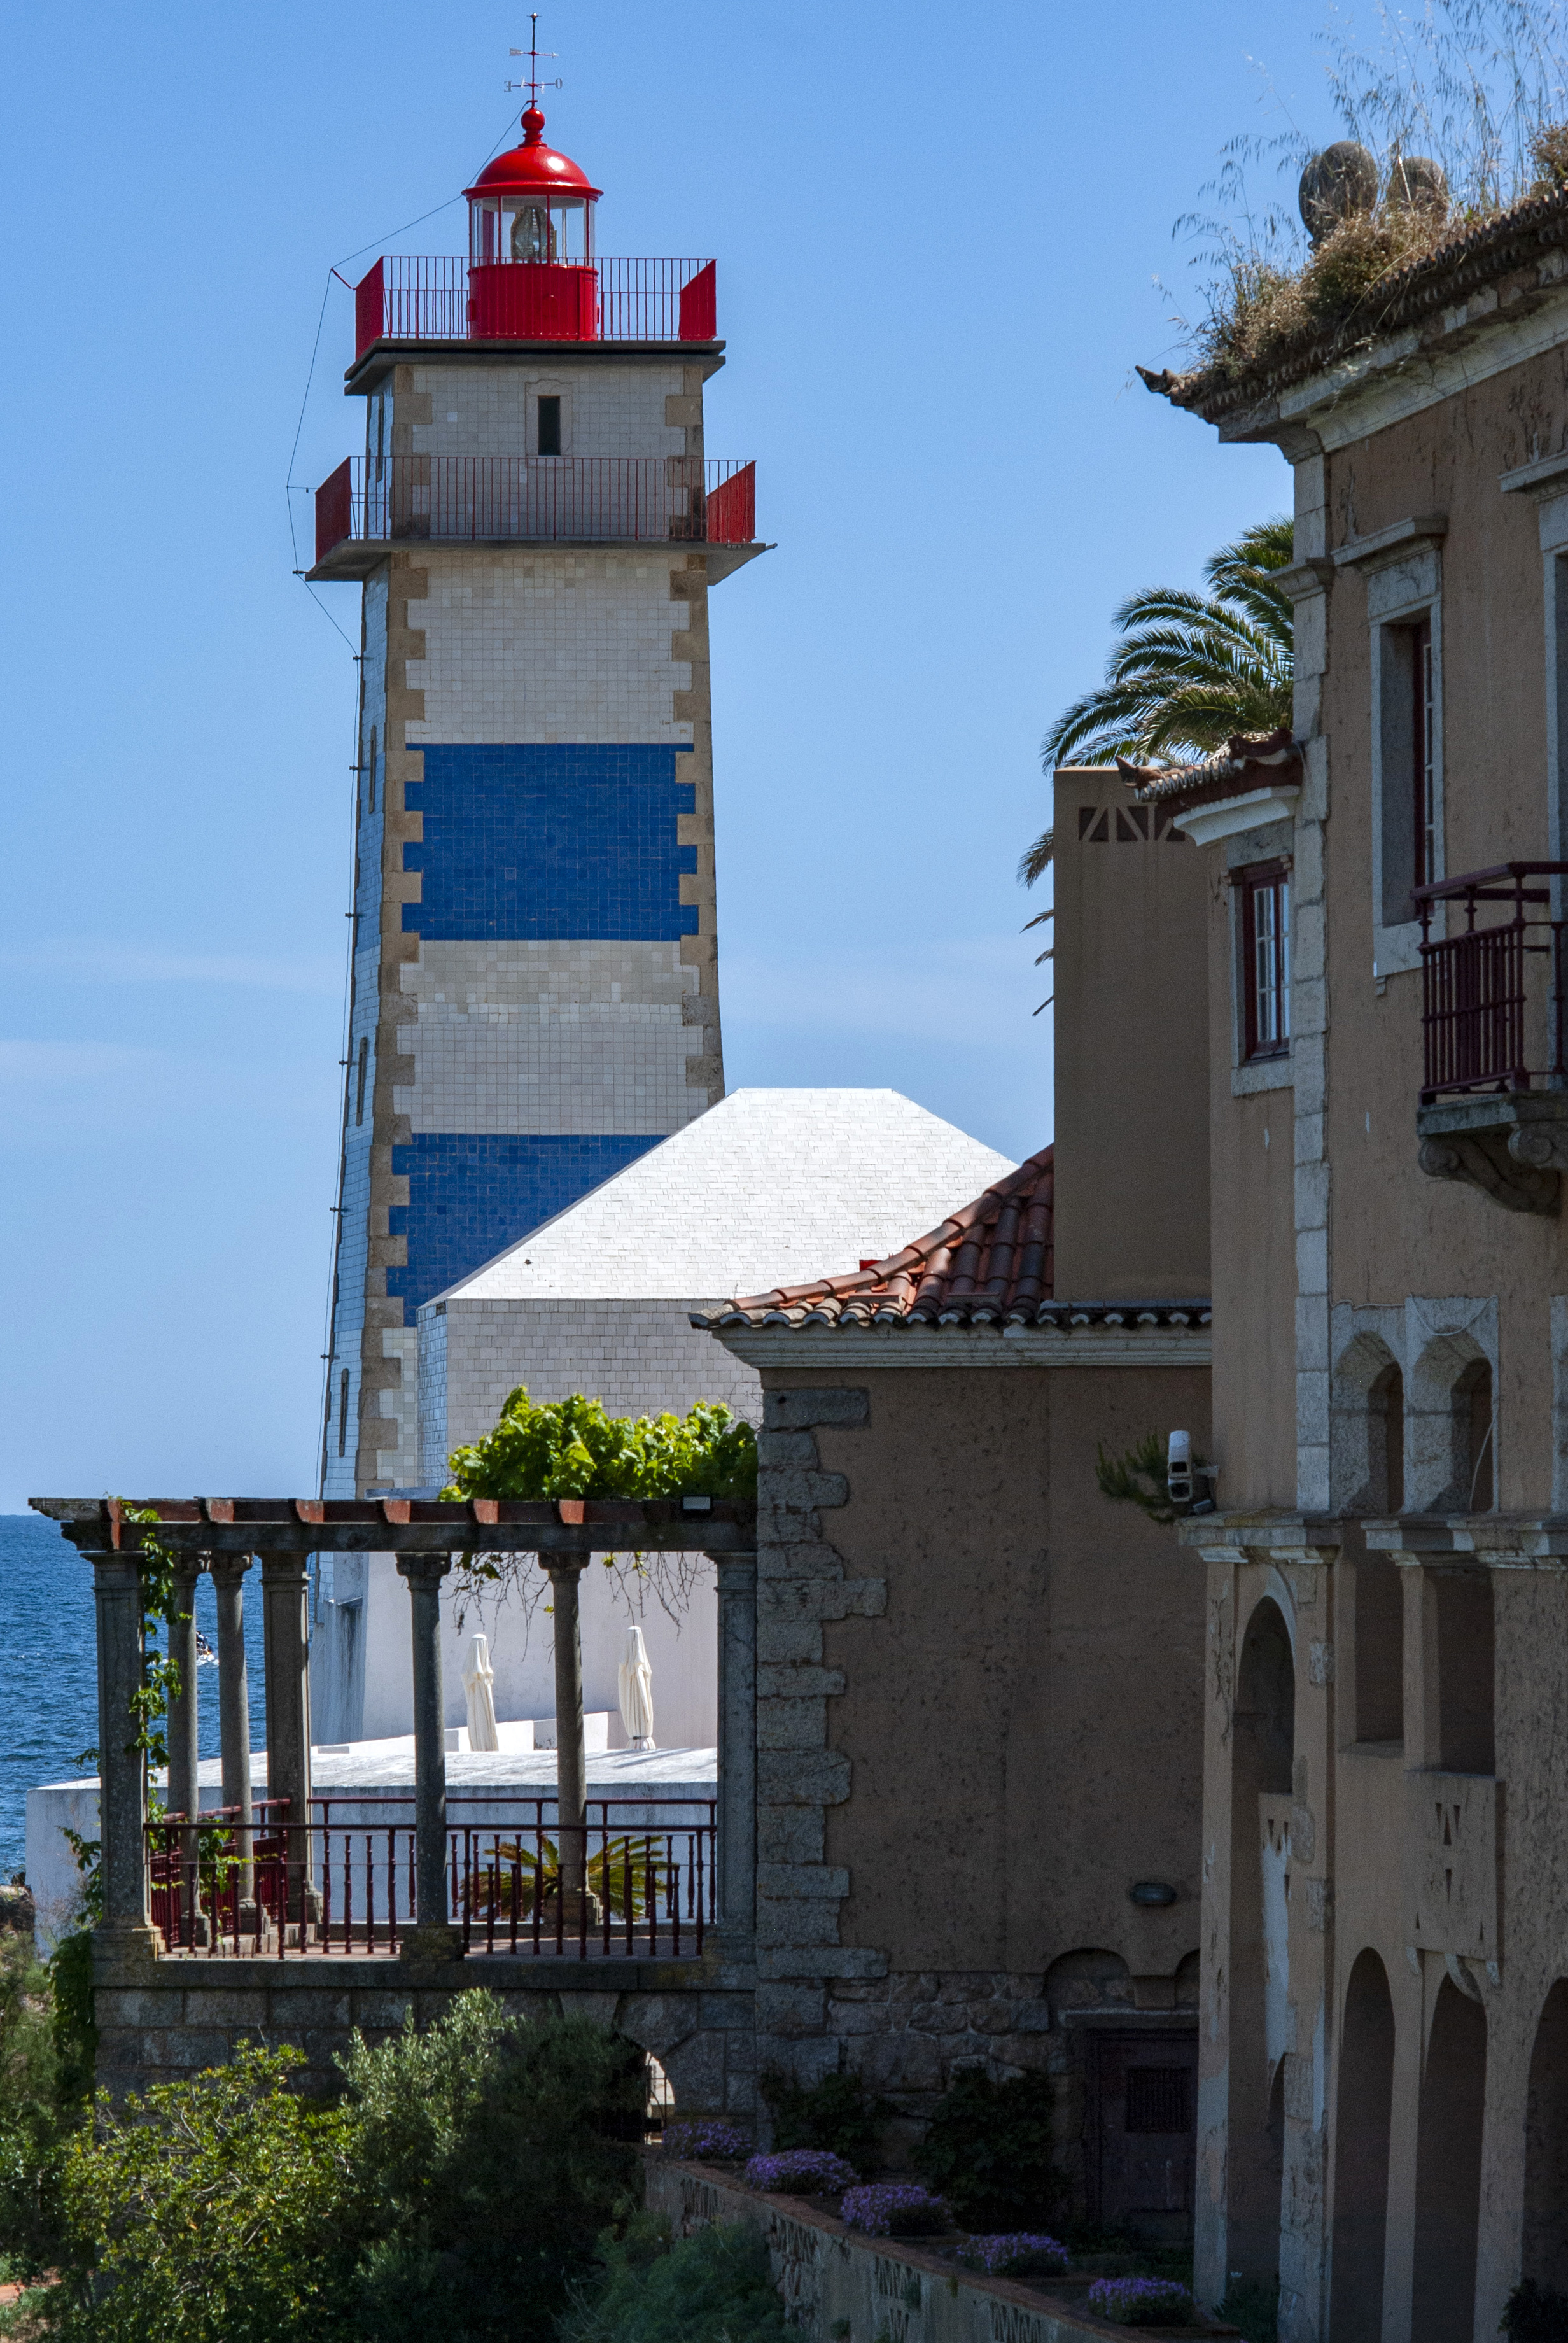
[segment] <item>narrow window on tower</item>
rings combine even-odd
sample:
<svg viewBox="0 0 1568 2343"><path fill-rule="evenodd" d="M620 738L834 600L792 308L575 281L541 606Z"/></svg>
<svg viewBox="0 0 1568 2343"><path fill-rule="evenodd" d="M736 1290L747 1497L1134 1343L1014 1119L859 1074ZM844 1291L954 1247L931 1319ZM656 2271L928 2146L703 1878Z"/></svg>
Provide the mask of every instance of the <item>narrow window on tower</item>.
<svg viewBox="0 0 1568 2343"><path fill-rule="evenodd" d="M368 778L368 810L374 814L377 799L377 727L372 726L369 739Z"/></svg>
<svg viewBox="0 0 1568 2343"><path fill-rule="evenodd" d="M561 453L561 398L559 395L540 395L538 400L538 453L541 456L558 457Z"/></svg>
<svg viewBox="0 0 1568 2343"><path fill-rule="evenodd" d="M342 1457L346 1453L347 1423L349 1386L349 1373L346 1368L340 1373L338 1423L337 1453Z"/></svg>
<svg viewBox="0 0 1568 2343"><path fill-rule="evenodd" d="M362 1037L359 1044L357 1072L356 1123L360 1126L363 1121L367 1081L368 1041L367 1037Z"/></svg>
<svg viewBox="0 0 1568 2343"><path fill-rule="evenodd" d="M1440 880L1443 870L1440 622L1432 607L1377 628L1377 710L1374 799L1378 925L1415 929L1421 912L1412 891ZM1402 947L1385 936L1377 952L1380 975L1412 963L1413 941Z"/></svg>
<svg viewBox="0 0 1568 2343"><path fill-rule="evenodd" d="M1241 986L1242 996L1242 1054L1247 1062L1288 1055L1290 1041L1289 865L1282 860L1244 868L1235 875L1241 897Z"/></svg>
<svg viewBox="0 0 1568 2343"><path fill-rule="evenodd" d="M1411 774L1414 885L1422 887L1436 877L1434 738L1435 725L1432 627L1429 615L1410 629L1412 769Z"/></svg>

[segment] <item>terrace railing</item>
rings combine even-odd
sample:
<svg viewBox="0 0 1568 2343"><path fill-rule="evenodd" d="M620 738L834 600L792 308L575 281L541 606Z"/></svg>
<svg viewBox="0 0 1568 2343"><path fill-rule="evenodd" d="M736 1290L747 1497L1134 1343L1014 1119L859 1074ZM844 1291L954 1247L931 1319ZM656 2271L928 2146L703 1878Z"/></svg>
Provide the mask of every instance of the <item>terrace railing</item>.
<svg viewBox="0 0 1568 2343"><path fill-rule="evenodd" d="M1424 1056L1422 1103L1467 1092L1507 1092L1562 1085L1564 1079L1563 993L1564 988L1563 919L1553 915L1553 889L1543 882L1568 878L1568 862L1508 862L1412 890L1422 920L1422 1017ZM1430 929L1439 903L1462 904L1466 924L1458 933L1432 940ZM1500 904L1512 915L1478 927L1479 906ZM1537 977L1531 962L1543 962Z"/></svg>
<svg viewBox="0 0 1568 2343"><path fill-rule="evenodd" d="M674 456L641 458L450 457L415 455L390 458L378 468L361 459L347 459L316 492L317 562L321 562L346 539L508 542L668 541L733 545L751 543L756 536L754 463Z"/></svg>
<svg viewBox="0 0 1568 2343"><path fill-rule="evenodd" d="M716 263L710 259L602 257L594 264L598 290L589 338L611 341L701 342L716 338ZM461 341L474 337L467 259L458 256L387 256L378 259L356 287L356 358L378 340Z"/></svg>
<svg viewBox="0 0 1568 2343"><path fill-rule="evenodd" d="M465 1952L543 1956L699 1956L718 1916L715 1802L699 1798L589 1799L586 1825L562 1828L551 1797L448 1797L447 1921L460 1934ZM402 1931L418 1918L413 1796L350 1791L312 1799L309 1822L290 1822L286 1801L257 1802L246 1855L236 1808L204 1812L197 1825L170 1815L146 1825L152 1920L169 1952L247 1957L396 1956ZM589 1896L560 1892L562 1869L570 1880L579 1841Z"/></svg>

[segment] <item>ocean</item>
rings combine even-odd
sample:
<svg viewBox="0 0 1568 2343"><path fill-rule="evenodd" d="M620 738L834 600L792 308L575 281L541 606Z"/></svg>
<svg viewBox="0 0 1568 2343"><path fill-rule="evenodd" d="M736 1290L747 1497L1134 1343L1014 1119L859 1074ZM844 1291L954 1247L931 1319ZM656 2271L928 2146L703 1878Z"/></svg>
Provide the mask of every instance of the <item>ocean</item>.
<svg viewBox="0 0 1568 2343"><path fill-rule="evenodd" d="M40 1785L78 1777L90 1770L78 1761L97 1739L95 1624L91 1568L51 1523L35 1514L0 1515L0 1880L25 1867L25 1792ZM265 1741L259 1570L254 1567L246 1584L246 1626L253 1748ZM218 1755L216 1667L198 1669L200 1753L204 1756ZM197 1584L196 1619L199 1630L216 1645L216 1604L211 1581L204 1575Z"/></svg>

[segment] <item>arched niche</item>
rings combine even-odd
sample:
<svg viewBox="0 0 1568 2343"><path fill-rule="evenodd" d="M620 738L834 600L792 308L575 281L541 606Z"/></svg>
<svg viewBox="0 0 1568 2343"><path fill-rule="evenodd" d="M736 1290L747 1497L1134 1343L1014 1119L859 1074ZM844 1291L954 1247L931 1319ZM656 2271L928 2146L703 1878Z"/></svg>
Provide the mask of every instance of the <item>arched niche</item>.
<svg viewBox="0 0 1568 2343"><path fill-rule="evenodd" d="M1395 2033L1393 2009L1385 1967L1376 1952L1367 1947L1355 1958L1347 1986L1338 2075L1334 2157L1331 2332L1336 2343L1381 2343Z"/></svg>
<svg viewBox="0 0 1568 2343"><path fill-rule="evenodd" d="M1378 1516L1396 1513L1404 1509L1404 1397L1402 1370L1391 1347L1378 1335L1363 1330L1354 1336L1335 1361L1331 1432L1331 1466L1335 1508L1339 1512Z"/></svg>
<svg viewBox="0 0 1568 2343"><path fill-rule="evenodd" d="M1470 1332L1457 1332L1432 1336L1422 1347L1410 1376L1405 1395L1404 1511L1419 1513L1462 1513L1491 1511L1496 1479L1494 1385L1492 1361Z"/></svg>
<svg viewBox="0 0 1568 2343"><path fill-rule="evenodd" d="M1558 1979L1548 1993L1538 2022L1529 2071L1526 2099L1524 2198L1522 2276L1560 2292L1568 2293L1568 1979Z"/></svg>
<svg viewBox="0 0 1568 2343"><path fill-rule="evenodd" d="M1445 1978L1435 2003L1422 2077L1418 2125L1412 2333L1422 2343L1473 2343L1475 2295L1488 2023L1482 2005Z"/></svg>
<svg viewBox="0 0 1568 2343"><path fill-rule="evenodd" d="M1278 2272L1283 2134L1283 2026L1288 2015L1289 1821L1294 1755L1294 1658L1286 1610L1270 1594L1255 1605L1241 1634L1231 1732L1231 1835L1230 1964L1229 2263L1247 2278L1269 2282Z"/></svg>

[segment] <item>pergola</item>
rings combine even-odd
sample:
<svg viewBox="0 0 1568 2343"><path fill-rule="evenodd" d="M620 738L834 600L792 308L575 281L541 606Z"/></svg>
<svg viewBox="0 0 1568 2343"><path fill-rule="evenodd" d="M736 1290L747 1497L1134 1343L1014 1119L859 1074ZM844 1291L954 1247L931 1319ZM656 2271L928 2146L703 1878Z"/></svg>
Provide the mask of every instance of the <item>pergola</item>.
<svg viewBox="0 0 1568 2343"><path fill-rule="evenodd" d="M146 1757L131 1734L132 1697L144 1682L142 1545L149 1538L175 1554L176 1584L192 1599L197 1575L207 1569L216 1591L223 1804L251 1816L249 1726L243 1621L243 1579L259 1560L263 1606L268 1795L307 1816L310 1789L307 1565L310 1555L335 1552L392 1553L410 1592L413 1681L417 1926L404 1931L405 1956L447 1958L454 1949L446 1872L447 1792L439 1604L441 1582L462 1554L534 1554L552 1582L562 1896L583 1896L587 1802L578 1591L581 1574L596 1552L703 1551L718 1564L719 1765L719 1895L721 1924L731 1945L750 1942L755 1866L756 1503L689 1496L669 1500L429 1501L416 1499L32 1499L94 1566L98 1677L103 1934L126 1952L156 1952L144 1851ZM182 1689L169 1705L169 1810L194 1817L198 1809L194 1598L170 1640Z"/></svg>

